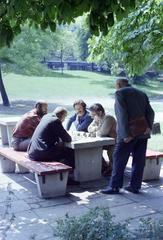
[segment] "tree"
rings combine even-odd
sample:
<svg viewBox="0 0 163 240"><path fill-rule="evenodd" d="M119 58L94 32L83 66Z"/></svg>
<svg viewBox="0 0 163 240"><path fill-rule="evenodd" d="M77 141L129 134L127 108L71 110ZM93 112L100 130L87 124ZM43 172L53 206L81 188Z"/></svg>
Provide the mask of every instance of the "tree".
<svg viewBox="0 0 163 240"><path fill-rule="evenodd" d="M26 1L20 0L1 0L0 7L0 46L9 45L13 39L15 35L21 32L21 26L27 21L29 25L33 25L36 27L40 27L44 30L50 27L51 31L55 31L57 23L58 25L67 23L74 22L76 17L83 15L85 12L87 15L89 26L91 32L98 35L100 31L107 35L109 27L113 25L115 21L120 20L125 16L133 9L135 8L135 2L141 2L141 0L118 0L120 1L112 0L103 1L99 0L43 0L30 0Z"/></svg>
<svg viewBox="0 0 163 240"><path fill-rule="evenodd" d="M0 91L3 103L4 106L10 106L10 103L5 89L3 81L2 74L1 66L2 64L7 62L11 62L8 58L2 57L4 58L0 58Z"/></svg>
<svg viewBox="0 0 163 240"><path fill-rule="evenodd" d="M136 10L129 14L127 18L125 18L121 21L113 26L110 30L107 36L104 37L94 38L90 44L90 49L92 57L97 60L104 57L111 49L114 58L118 57L119 61L124 63L127 70L130 75L138 74L138 75L142 74L151 66L157 66L158 68L162 67L163 59L162 31L163 21L162 15L163 9L163 4L158 0L149 0L142 3ZM108 53L108 60L110 60L110 56ZM93 46L96 45L96 47Z"/></svg>
<svg viewBox="0 0 163 240"><path fill-rule="evenodd" d="M76 53L75 49L77 46L75 34L66 26L60 26L57 28L55 34L48 29L45 31L40 30L33 27L30 28L26 25L24 25L20 34L14 38L10 48L6 47L2 48L0 52L4 51L3 52L7 56L15 62L11 65L6 64L5 70L13 72L20 74L30 75L45 76L52 75L52 73L48 70L46 66L41 64L41 60L46 59L54 59L59 54L60 55L61 46L63 46L63 54L64 60L70 58L74 58Z"/></svg>
<svg viewBox="0 0 163 240"><path fill-rule="evenodd" d="M91 36L91 34L89 30L88 25L86 22L86 17L84 16L85 17L81 17L77 19L76 24L77 27L76 32L77 32L76 36L78 45L78 49L79 59L83 61L85 61L87 58L89 54L88 51L88 40Z"/></svg>

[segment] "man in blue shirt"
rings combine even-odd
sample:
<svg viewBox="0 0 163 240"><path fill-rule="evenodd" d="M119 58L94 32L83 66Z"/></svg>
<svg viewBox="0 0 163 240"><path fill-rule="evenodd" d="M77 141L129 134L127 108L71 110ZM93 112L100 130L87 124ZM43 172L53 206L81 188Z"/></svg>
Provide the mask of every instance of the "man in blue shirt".
<svg viewBox="0 0 163 240"><path fill-rule="evenodd" d="M86 109L86 103L82 100L78 100L74 102L73 107L76 113L71 117L70 118L67 123L66 130L69 130L72 124L73 123L77 131L82 131L86 132L88 131L87 129L90 124L91 123L93 119L91 117L89 113Z"/></svg>

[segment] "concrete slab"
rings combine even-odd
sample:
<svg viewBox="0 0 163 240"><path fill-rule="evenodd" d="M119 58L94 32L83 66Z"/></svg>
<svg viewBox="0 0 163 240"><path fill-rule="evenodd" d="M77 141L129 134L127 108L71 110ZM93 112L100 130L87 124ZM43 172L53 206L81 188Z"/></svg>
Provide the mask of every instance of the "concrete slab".
<svg viewBox="0 0 163 240"><path fill-rule="evenodd" d="M139 203L143 202L148 199L152 199L160 197L163 197L163 186L158 187L158 186L156 187L148 187L143 189L140 194L135 194L125 191L123 192L124 196L136 202L141 202Z"/></svg>
<svg viewBox="0 0 163 240"><path fill-rule="evenodd" d="M163 172L161 169L161 179L158 181L143 182L142 190L142 194L133 194L123 190L121 190L121 194L117 195L104 195L99 192L99 190L108 184L109 178L103 178L97 181L94 181L83 183L78 186L68 186L66 196L47 200L39 198L38 195L36 186L33 182L33 174L0 174L1 183L0 184L0 232L0 239L11 240L17 240L21 239L29 240L33 239L42 240L61 240L54 236L56 225L57 227L56 219L64 217L67 212L71 216L80 216L87 212L92 208L97 206L109 208L111 213L116 216L114 220L123 222L123 221L131 217L130 229L133 230L138 225L140 217L145 218L150 216L154 219L163 219L163 208L162 204L163 200L163 184L162 180ZM129 182L129 177L125 176L124 186Z"/></svg>
<svg viewBox="0 0 163 240"><path fill-rule="evenodd" d="M43 207L48 207L67 204L71 203L70 204L72 203L71 199L70 199L67 197L56 197L58 198L50 199L43 201L39 202L40 207L41 207L45 208Z"/></svg>
<svg viewBox="0 0 163 240"><path fill-rule="evenodd" d="M37 217L33 212L29 211L25 211L15 215L15 218L10 227L6 233L6 235L5 240L21 240L23 239L28 240L28 239L43 240L52 237L54 232L53 230L47 222Z"/></svg>
<svg viewBox="0 0 163 240"><path fill-rule="evenodd" d="M85 206L74 203L72 203L70 204L60 205L58 206L42 208L38 209L34 209L33 212L39 216L41 218L48 221L48 222L52 222L56 221L56 219L63 217L67 214L70 216L80 216L88 211L88 207L87 209Z"/></svg>
<svg viewBox="0 0 163 240"><path fill-rule="evenodd" d="M130 203L132 204L128 204L121 206L110 208L110 210L111 214L115 215L115 220L118 221L122 221L126 220L130 218L130 219L138 217L140 217L151 214L156 213L156 211L151 208L147 207L148 206L138 204L136 203Z"/></svg>
<svg viewBox="0 0 163 240"><path fill-rule="evenodd" d="M80 192L70 192L69 195L68 195L71 200L78 203L80 202L80 205L83 201L83 205L86 201L87 203L89 200L90 199L99 197L100 195L98 192L94 191L95 192L87 190L84 191L80 190Z"/></svg>
<svg viewBox="0 0 163 240"><path fill-rule="evenodd" d="M14 201L11 200L7 201L0 203L0 214L1 212L0 216L2 216L2 218L7 214L13 214L27 210L31 209L30 208L30 207L25 201L21 200L18 200Z"/></svg>
<svg viewBox="0 0 163 240"><path fill-rule="evenodd" d="M98 207L102 207L113 208L113 207L125 205L133 203L134 202L130 200L128 199L127 199L119 194L120 195L104 195L104 197L101 193L101 196L97 198L90 199L86 206L90 208Z"/></svg>
<svg viewBox="0 0 163 240"><path fill-rule="evenodd" d="M14 195L9 192L5 191L1 191L0 194L0 203L2 203L6 201L10 201L8 200L13 201L17 199L15 195Z"/></svg>
<svg viewBox="0 0 163 240"><path fill-rule="evenodd" d="M159 212L163 212L163 197L156 197L158 198L154 198L148 199L143 202L144 204L145 205L150 207Z"/></svg>

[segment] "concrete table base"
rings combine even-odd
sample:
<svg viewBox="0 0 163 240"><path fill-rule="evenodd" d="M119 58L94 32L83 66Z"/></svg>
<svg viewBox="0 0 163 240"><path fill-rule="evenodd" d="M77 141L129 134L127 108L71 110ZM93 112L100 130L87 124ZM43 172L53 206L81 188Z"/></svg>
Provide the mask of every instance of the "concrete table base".
<svg viewBox="0 0 163 240"><path fill-rule="evenodd" d="M88 148L80 149L75 149L75 167L74 176L75 180L82 182L86 181L90 181L92 180L101 178L102 157L102 147L95 147L97 148L92 148L86 149Z"/></svg>

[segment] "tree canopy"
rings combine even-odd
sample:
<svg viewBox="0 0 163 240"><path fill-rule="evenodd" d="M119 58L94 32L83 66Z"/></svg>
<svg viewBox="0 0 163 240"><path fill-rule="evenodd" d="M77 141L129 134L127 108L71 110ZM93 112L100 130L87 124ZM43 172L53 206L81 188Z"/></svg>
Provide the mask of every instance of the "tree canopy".
<svg viewBox="0 0 163 240"><path fill-rule="evenodd" d="M14 36L21 32L21 27L24 23L28 21L29 25L33 25L38 28L44 30L50 27L51 31L56 31L56 24L62 24L74 22L76 17L81 16L85 13L87 13L87 18L89 26L91 33L97 35L101 32L107 34L109 27L113 25L115 21L120 20L135 8L136 2L141 2L141 0L107 0L103 1L99 0L25 0L27 1L19 0L1 0L0 5L0 47L6 45L10 45L11 41L13 40Z"/></svg>
<svg viewBox="0 0 163 240"><path fill-rule="evenodd" d="M129 14L127 18L123 18L123 20L114 25L110 30L107 36L94 37L90 43L90 48L91 54L90 59L98 62L102 59L106 58L108 61L113 62L113 58L124 64L127 70L130 75L141 74L151 66L155 66L159 69L161 69L163 62L163 40L162 35L163 19L162 15L163 9L163 3L158 0L147 0L135 10Z"/></svg>
<svg viewBox="0 0 163 240"><path fill-rule="evenodd" d="M51 75L51 72L47 69L46 65L42 65L40 62L44 59L51 59L60 61L61 47L63 52L63 59L77 56L77 44L74 32L70 31L67 26L61 27L63 26L57 27L55 34L48 29L45 31L40 30L33 27L30 28L26 25L24 25L20 34L14 38L14 39L9 49L8 47L3 47L0 51L0 56L7 56L13 61L11 65L6 63L3 67L3 70L7 72L12 72L20 74L31 75L39 75L37 76ZM55 57L59 57L59 59L55 59ZM66 40L69 39L69 41Z"/></svg>

